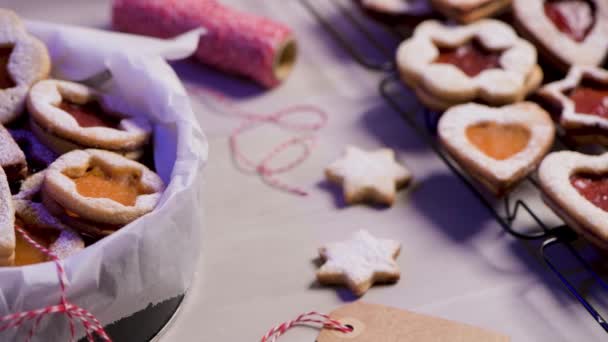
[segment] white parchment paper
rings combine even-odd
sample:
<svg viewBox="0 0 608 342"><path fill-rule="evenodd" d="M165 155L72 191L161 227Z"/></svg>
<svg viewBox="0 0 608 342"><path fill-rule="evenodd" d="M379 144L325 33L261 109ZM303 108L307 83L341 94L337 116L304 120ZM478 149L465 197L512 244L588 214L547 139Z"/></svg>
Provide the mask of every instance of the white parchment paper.
<svg viewBox="0 0 608 342"><path fill-rule="evenodd" d="M47 44L52 58L54 77L75 80L85 78L106 68L112 72L113 78L107 87L108 96L114 106L129 114L147 116L154 125L154 147L156 168L167 187L156 210L64 261L68 277L68 300L90 311L105 325L132 314L149 305L184 293L189 286L200 252L200 237L202 226L202 205L199 193L202 169L207 157L207 141L195 118L189 99L179 80L165 60L185 58L195 51L202 29L169 41L38 22L28 22L28 29ZM0 314L13 313L58 304L60 295L56 270L53 262L23 267L0 268ZM69 334L65 317L59 315L42 321L35 340L46 341L68 340ZM23 329L9 331L0 335L1 340L21 340L30 328L26 325Z"/></svg>

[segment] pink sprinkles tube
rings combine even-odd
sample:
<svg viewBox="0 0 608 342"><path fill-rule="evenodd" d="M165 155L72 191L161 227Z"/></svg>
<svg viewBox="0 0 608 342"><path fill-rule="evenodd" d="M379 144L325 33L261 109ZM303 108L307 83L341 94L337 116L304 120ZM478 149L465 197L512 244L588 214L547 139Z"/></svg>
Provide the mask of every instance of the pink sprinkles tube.
<svg viewBox="0 0 608 342"><path fill-rule="evenodd" d="M226 6L215 0L114 0L112 14L114 28L120 31L163 38L170 38L192 29L202 27L208 31L201 38L195 55L198 60L222 71L247 77L268 88L277 86L287 77L294 65L297 53L297 47L290 28L280 23L258 16L242 12Z"/></svg>

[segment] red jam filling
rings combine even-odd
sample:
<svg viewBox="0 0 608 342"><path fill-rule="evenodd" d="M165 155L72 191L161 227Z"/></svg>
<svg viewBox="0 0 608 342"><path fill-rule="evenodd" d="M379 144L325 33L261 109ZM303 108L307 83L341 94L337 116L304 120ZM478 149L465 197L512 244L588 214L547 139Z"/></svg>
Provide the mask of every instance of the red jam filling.
<svg viewBox="0 0 608 342"><path fill-rule="evenodd" d="M99 127L118 128L120 120L115 118L109 117L100 105L96 102L91 102L84 104L78 104L64 100L58 107L72 116L81 127Z"/></svg>
<svg viewBox="0 0 608 342"><path fill-rule="evenodd" d="M596 206L604 211L608 211L608 175L601 175L585 173L572 175L570 178L570 182L579 193Z"/></svg>
<svg viewBox="0 0 608 342"><path fill-rule="evenodd" d="M584 0L555 0L545 2L544 7L545 14L553 23L559 31L567 35L572 39L578 42L583 41L591 30L594 23L594 8L590 3Z"/></svg>
<svg viewBox="0 0 608 342"><path fill-rule="evenodd" d="M569 95L570 99L574 102L576 113L595 115L605 118L608 118L608 86L599 84L586 84L584 83L573 89Z"/></svg>
<svg viewBox="0 0 608 342"><path fill-rule="evenodd" d="M7 69L10 57L14 47L12 46L5 46L0 48L0 89L5 89L15 87L16 85L14 81L9 73Z"/></svg>
<svg viewBox="0 0 608 342"><path fill-rule="evenodd" d="M474 40L456 48L440 48L440 53L434 63L442 63L454 65L460 69L466 74L471 77L473 77L485 70L495 68L500 68L499 60L502 53L501 51L491 51L484 47L478 41Z"/></svg>

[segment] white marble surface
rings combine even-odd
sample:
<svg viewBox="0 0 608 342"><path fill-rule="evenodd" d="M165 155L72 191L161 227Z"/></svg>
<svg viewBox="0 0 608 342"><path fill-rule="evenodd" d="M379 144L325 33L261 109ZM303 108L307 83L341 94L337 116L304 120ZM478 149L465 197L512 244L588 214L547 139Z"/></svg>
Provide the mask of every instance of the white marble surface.
<svg viewBox="0 0 608 342"><path fill-rule="evenodd" d="M234 5L288 22L295 29L301 48L301 55L295 71L286 84L276 90L264 92L246 82L225 77L189 61L175 64L189 92L202 126L210 138L211 156L206 172L204 239L201 243L202 259L191 290L177 319L161 340L166 341L257 341L271 326L309 310L329 311L349 299L347 292L318 286L314 281L316 250L322 243L346 238L355 230L366 228L377 236L401 240L403 253L398 260L404 277L397 285L372 288L363 299L369 302L387 304L474 324L509 334L514 341L598 341L606 339L606 335L577 302L572 299L538 258L535 245L522 243L504 234L487 212L398 116L380 100L376 87L380 75L360 68L318 25L297 0L230 0ZM206 105L204 87L224 91L249 108L263 113L297 103L315 103L330 113L329 125L323 130L312 158L297 170L280 177L290 183L302 185L312 193L304 199L272 190L256 177L239 172L232 163L228 148L228 133L240 123ZM344 208L334 188L323 182L322 168L338 156L346 144L356 144L365 148L388 146L396 149L398 158L410 167L416 179L410 190L401 193L394 207L382 210L361 206ZM3 0L2 5L16 10L24 17L96 27L109 27L109 6L107 1L56 0L49 2L18 0ZM248 154L260 156L285 135L271 126L246 135L242 138ZM289 333L281 341L314 341L315 330L301 328Z"/></svg>

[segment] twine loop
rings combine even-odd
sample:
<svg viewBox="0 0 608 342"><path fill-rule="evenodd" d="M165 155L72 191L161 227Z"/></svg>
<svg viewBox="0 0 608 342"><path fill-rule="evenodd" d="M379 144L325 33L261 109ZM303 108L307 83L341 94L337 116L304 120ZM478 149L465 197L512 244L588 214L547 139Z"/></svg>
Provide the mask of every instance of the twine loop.
<svg viewBox="0 0 608 342"><path fill-rule="evenodd" d="M31 341L42 319L47 316L58 313L62 313L67 317L70 328L70 341L74 341L76 332L75 322L80 322L84 328L89 342L95 342L94 335L96 335L103 341L110 342L111 340L100 323L97 318L88 311L68 301L66 296L67 282L67 276L61 259L45 247L41 245L29 236L24 229L15 225L15 230L31 245L46 255L49 259L55 263L61 292L60 302L59 304L33 310L10 314L0 317L0 322L4 323L0 327L0 332L16 327L20 327L28 321L35 320L26 337L27 342Z"/></svg>
<svg viewBox="0 0 608 342"><path fill-rule="evenodd" d="M280 324L270 330L267 334L262 337L261 342L274 342L282 335L292 328L299 325L306 325L315 324L320 326L325 329L331 329L346 333L352 332L353 330L352 326L345 325L336 320L330 318L328 315L313 311L299 315L300 316L294 319Z"/></svg>

